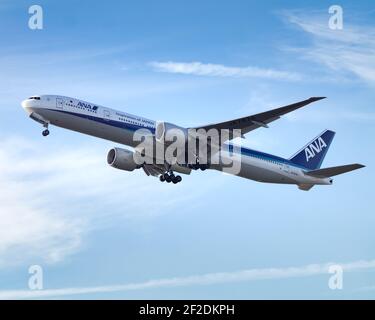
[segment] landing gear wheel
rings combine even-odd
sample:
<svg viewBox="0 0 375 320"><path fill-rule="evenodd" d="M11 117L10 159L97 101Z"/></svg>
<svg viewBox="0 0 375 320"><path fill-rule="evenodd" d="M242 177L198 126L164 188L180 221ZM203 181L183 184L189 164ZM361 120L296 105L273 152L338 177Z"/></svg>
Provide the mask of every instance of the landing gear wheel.
<svg viewBox="0 0 375 320"><path fill-rule="evenodd" d="M50 133L48 129L47 129L43 131L42 134L44 137L48 136Z"/></svg>
<svg viewBox="0 0 375 320"><path fill-rule="evenodd" d="M159 180L162 182L166 181L165 180L165 178L163 174L161 176L160 174Z"/></svg>
<svg viewBox="0 0 375 320"><path fill-rule="evenodd" d="M176 184L182 181L182 180L181 176L175 176L172 180L173 183Z"/></svg>
<svg viewBox="0 0 375 320"><path fill-rule="evenodd" d="M169 183L173 180L172 179L168 174L165 178L165 180L168 184Z"/></svg>

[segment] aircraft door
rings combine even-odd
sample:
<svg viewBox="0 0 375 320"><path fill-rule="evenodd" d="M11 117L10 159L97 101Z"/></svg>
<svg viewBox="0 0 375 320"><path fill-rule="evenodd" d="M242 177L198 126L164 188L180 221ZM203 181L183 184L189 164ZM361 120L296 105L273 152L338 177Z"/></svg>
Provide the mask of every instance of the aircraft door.
<svg viewBox="0 0 375 320"><path fill-rule="evenodd" d="M63 109L64 101L62 98L56 98L56 107L59 109Z"/></svg>
<svg viewBox="0 0 375 320"><path fill-rule="evenodd" d="M103 115L105 120L110 120L110 115L111 117L110 111L107 109L103 109Z"/></svg>
<svg viewBox="0 0 375 320"><path fill-rule="evenodd" d="M289 174L290 172L290 166L286 164L283 164L282 167L282 171Z"/></svg>

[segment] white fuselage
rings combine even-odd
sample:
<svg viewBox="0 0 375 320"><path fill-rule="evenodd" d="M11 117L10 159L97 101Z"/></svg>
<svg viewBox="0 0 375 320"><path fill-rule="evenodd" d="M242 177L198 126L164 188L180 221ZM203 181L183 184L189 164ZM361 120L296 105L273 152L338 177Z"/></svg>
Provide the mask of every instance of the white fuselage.
<svg viewBox="0 0 375 320"><path fill-rule="evenodd" d="M38 122L51 124L64 128L97 137L133 147L140 143L133 139L134 132L139 129L146 129L154 133L156 124L155 121L91 103L73 98L53 95L43 95L33 99L33 97L22 102L22 106L31 117ZM235 161L239 161L240 170L236 175L261 182L304 185L302 184L311 184L328 185L332 183L332 179L312 177L306 174L307 169L295 165L286 159L242 147L240 150L241 156L237 159L232 157L231 159ZM221 157L229 157L229 154L223 151ZM221 170L220 166L216 165L211 168Z"/></svg>

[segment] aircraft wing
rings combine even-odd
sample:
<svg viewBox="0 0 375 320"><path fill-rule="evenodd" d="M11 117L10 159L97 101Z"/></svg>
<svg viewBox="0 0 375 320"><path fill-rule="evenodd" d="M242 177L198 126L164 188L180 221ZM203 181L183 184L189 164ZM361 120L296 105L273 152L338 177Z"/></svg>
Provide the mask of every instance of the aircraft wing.
<svg viewBox="0 0 375 320"><path fill-rule="evenodd" d="M216 123L193 128L197 130L200 129L204 129L207 131L210 129L215 129L219 130L226 129L230 130L237 129L241 129L241 134L243 135L247 133L260 127L264 127L268 128L268 124L280 118L281 116L305 106L313 102L318 101L326 97L311 97L309 99L285 106L264 112L220 123Z"/></svg>

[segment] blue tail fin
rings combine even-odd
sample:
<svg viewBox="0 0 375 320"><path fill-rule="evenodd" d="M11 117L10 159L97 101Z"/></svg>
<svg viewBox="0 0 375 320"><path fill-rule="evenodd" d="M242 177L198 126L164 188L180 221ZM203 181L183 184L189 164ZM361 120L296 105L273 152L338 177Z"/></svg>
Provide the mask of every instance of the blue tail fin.
<svg viewBox="0 0 375 320"><path fill-rule="evenodd" d="M332 141L334 137L335 132L328 130L326 130L317 137L310 142L293 156L289 160L294 163L298 165L302 166L308 169L313 170L319 169L322 163Z"/></svg>

